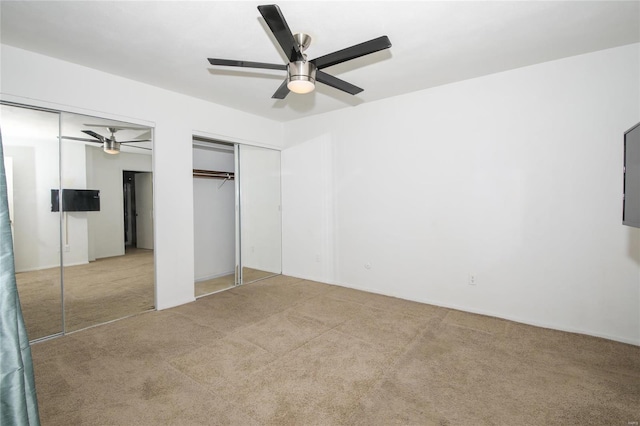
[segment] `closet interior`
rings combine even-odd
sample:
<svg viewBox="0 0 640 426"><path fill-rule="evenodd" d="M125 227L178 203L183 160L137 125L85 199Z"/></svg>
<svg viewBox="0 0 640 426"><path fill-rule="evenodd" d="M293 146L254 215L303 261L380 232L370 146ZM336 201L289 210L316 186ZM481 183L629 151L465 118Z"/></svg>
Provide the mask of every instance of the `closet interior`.
<svg viewBox="0 0 640 426"><path fill-rule="evenodd" d="M195 297L199 297L276 275L281 274L281 234L280 151L271 149L241 144L235 144L194 136L193 145L194 236Z"/></svg>
<svg viewBox="0 0 640 426"><path fill-rule="evenodd" d="M236 232L237 222L236 213L235 148L233 144L227 144L194 137L193 144L194 239L194 262L195 296L199 297L227 289L239 284L236 275Z"/></svg>

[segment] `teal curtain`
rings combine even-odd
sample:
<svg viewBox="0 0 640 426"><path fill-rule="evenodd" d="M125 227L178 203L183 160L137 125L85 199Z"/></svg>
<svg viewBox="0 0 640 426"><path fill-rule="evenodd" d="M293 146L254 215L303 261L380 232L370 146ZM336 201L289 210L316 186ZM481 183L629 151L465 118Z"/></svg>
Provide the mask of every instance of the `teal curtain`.
<svg viewBox="0 0 640 426"><path fill-rule="evenodd" d="M23 425L40 425L32 361L31 350L24 323L16 285L12 235L11 230L7 195L6 176L2 143L2 136L0 131L0 322L0 425L4 426Z"/></svg>

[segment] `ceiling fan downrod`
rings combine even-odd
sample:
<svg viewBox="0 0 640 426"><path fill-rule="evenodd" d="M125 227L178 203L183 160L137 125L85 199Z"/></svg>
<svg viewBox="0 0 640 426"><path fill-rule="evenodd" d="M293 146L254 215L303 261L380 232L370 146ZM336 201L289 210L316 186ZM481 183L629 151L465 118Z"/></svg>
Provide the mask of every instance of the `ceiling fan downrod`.
<svg viewBox="0 0 640 426"><path fill-rule="evenodd" d="M312 40L311 36L305 33L297 33L293 35L295 40L299 47L299 49L301 53L307 50L307 49L310 45ZM305 61L306 59L306 55L304 55L305 57Z"/></svg>

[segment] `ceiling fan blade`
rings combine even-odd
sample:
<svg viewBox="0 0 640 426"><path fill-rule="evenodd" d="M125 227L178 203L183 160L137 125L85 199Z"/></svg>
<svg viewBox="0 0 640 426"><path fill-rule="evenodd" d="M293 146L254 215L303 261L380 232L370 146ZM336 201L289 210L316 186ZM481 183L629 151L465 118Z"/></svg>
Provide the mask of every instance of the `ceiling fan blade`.
<svg viewBox="0 0 640 426"><path fill-rule="evenodd" d="M377 38L319 57L312 60L310 62L314 63L318 69L324 68L363 56L382 50L386 49L391 47L391 43L387 36L382 36Z"/></svg>
<svg viewBox="0 0 640 426"><path fill-rule="evenodd" d="M152 141L148 139L146 140L133 140L123 141L119 141L117 142L121 144L128 143L145 142L150 142Z"/></svg>
<svg viewBox="0 0 640 426"><path fill-rule="evenodd" d="M231 66L240 67L259 68L266 69L285 70L287 68L285 64L274 64L257 62L243 61L221 59L211 58L207 58L211 65L222 66Z"/></svg>
<svg viewBox="0 0 640 426"><path fill-rule="evenodd" d="M82 130L82 132L93 137L97 139L101 142L104 142L105 139L108 139L103 136L93 131L89 130Z"/></svg>
<svg viewBox="0 0 640 426"><path fill-rule="evenodd" d="M258 9L286 55L290 62L298 61L303 59L303 55L299 48L298 44L295 40L291 31L285 19L277 5L263 5L258 7Z"/></svg>
<svg viewBox="0 0 640 426"><path fill-rule="evenodd" d="M74 140L79 141L89 142L98 143L102 144L103 142L98 140L86 138L82 138L66 136L61 136L62 139Z"/></svg>
<svg viewBox="0 0 640 426"><path fill-rule="evenodd" d="M317 70L316 75L316 81L321 82L325 84L350 94L355 95L363 91L363 89L333 76L326 73L320 70Z"/></svg>
<svg viewBox="0 0 640 426"><path fill-rule="evenodd" d="M283 99L287 96L290 91L287 86L288 80L289 79L285 79L278 89L276 91L272 96L273 99Z"/></svg>

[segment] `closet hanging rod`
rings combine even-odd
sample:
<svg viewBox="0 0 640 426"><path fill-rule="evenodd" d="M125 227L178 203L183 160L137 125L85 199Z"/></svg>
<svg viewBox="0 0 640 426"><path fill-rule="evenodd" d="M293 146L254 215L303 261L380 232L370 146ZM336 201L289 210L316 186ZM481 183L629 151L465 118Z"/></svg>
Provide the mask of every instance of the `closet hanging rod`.
<svg viewBox="0 0 640 426"><path fill-rule="evenodd" d="M195 177L214 178L230 180L234 180L234 172L225 172L208 170L198 169L193 169L193 176Z"/></svg>

